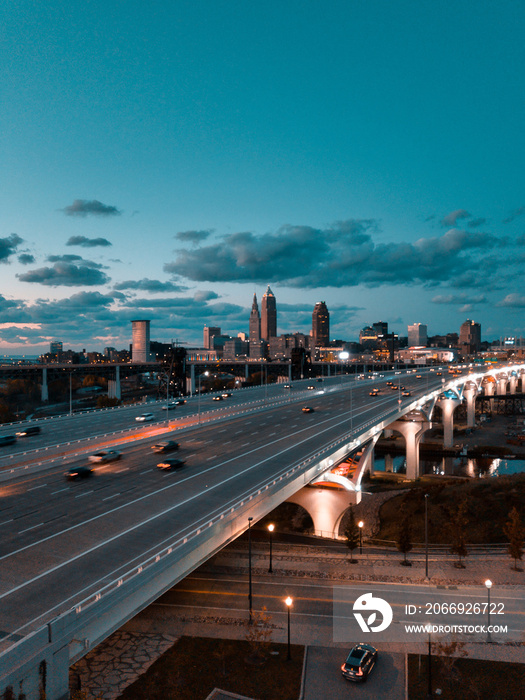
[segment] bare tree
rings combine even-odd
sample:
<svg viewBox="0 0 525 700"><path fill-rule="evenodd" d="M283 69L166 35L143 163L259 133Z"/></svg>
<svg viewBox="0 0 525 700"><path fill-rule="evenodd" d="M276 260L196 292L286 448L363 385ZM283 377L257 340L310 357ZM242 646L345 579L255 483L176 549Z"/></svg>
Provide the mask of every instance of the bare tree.
<svg viewBox="0 0 525 700"><path fill-rule="evenodd" d="M521 521L520 515L516 507L513 507L509 514L509 519L502 529L509 542L508 547L508 552L514 560L514 570L521 571L522 569L518 567L517 560L521 561L524 552L525 528Z"/></svg>

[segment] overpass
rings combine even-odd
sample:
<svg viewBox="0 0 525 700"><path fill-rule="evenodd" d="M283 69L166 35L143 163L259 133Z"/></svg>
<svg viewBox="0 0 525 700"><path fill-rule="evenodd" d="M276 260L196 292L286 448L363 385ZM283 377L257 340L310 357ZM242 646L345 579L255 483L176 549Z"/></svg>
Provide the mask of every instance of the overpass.
<svg viewBox="0 0 525 700"><path fill-rule="evenodd" d="M44 460L29 449L14 460L5 455L0 461L10 478L0 483L1 570L0 589L0 692L10 685L35 698L43 688L49 700L67 698L68 667L147 605L247 529L249 517L255 522L309 483L317 481L346 456L371 441L394 422L424 411L428 415L438 399L456 401L469 382L479 388L499 381L500 391L504 384L499 374L469 375L452 378L422 371L418 374L391 374L365 381L352 377L333 377L321 383L295 383L291 390L281 386L239 391L217 408L211 396L190 400L178 417L153 423L147 428L128 427L108 435L108 427L142 409L121 409L83 418L98 432L97 445L114 445L127 451L124 460L103 470L89 483L65 485L62 474L64 461L81 463L94 444L83 439L68 445L66 438L49 449ZM180 440L187 467L178 474L159 474L152 461L151 446L162 435ZM364 467L355 471L348 488L358 497ZM65 436L68 418L45 424ZM508 383L514 375L523 381L523 367L505 368ZM372 399L368 393L375 384L383 391ZM387 378L399 384L397 392L386 387ZM306 403L316 410L305 415L300 409ZM401 397L401 380L412 396ZM95 423L102 415L102 428ZM445 397L450 390L456 398Z"/></svg>

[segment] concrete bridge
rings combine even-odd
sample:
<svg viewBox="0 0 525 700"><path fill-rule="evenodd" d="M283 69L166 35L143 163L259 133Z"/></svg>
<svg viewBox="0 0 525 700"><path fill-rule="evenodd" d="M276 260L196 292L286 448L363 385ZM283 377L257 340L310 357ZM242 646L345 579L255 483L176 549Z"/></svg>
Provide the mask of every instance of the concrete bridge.
<svg viewBox="0 0 525 700"><path fill-rule="evenodd" d="M153 429L144 433L143 446L136 444L136 464L126 485L138 484L139 493L122 500L122 480L108 479L107 495L96 502L74 493L75 523L59 530L52 517L8 537L1 557L4 573L1 586L0 693L10 686L34 698L44 689L48 700L62 700L68 696L68 667L75 661L248 528L248 518L258 521L286 499L298 501L305 485L325 481L342 487L344 491L327 491L327 498L312 500L307 507L319 529L335 531L346 507L361 498L361 482L372 457L373 446L383 430L398 430L407 440L407 477L418 477L418 445L424 431L431 425L434 408L440 402L448 436L452 434L454 408L474 392L510 389L525 378L523 365L451 378L427 370L417 375L388 373L363 382L346 376L329 379L310 390L304 383L290 392L283 387L273 386L262 402L262 389L238 393L237 402L204 425L190 404L178 427L168 422L166 430L181 430L181 440L198 443L198 466L179 481L158 483L157 475L142 472L151 441L159 438ZM53 505L37 480L41 475L31 461L32 486L20 479L16 487L27 492L32 505L38 497L42 514ZM355 452L361 452L348 469L336 469ZM50 459L45 475L50 482L57 468ZM306 402L316 410L304 415L301 408ZM370 389L378 385L379 396L369 397ZM401 383L409 390L410 396L402 396ZM61 504L70 494L62 494Z"/></svg>

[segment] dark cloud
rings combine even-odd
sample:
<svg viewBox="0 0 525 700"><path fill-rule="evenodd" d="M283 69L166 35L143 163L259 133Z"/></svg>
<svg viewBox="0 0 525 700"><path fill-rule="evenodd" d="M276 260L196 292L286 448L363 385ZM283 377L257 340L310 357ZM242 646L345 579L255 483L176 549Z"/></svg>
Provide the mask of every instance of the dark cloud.
<svg viewBox="0 0 525 700"><path fill-rule="evenodd" d="M478 269L488 250L503 246L502 240L490 234L452 229L437 237L420 239L415 242L397 242L374 244L371 233L378 229L374 220L350 220L336 223L326 229L317 229L306 226L284 226L276 232L259 235L249 232L226 235L220 241L200 248L179 250L175 261L164 264L165 271L199 282L241 282L282 283L295 287L314 287L375 286L385 284L421 284L430 285L452 280L466 269ZM488 275L495 275L498 266L493 264Z"/></svg>
<svg viewBox="0 0 525 700"><path fill-rule="evenodd" d="M118 283L114 285L114 289L119 290L139 290L154 293L177 292L184 291L186 288L168 281L169 282L162 282L158 280L152 280L145 278L138 281L129 280Z"/></svg>
<svg viewBox="0 0 525 700"><path fill-rule="evenodd" d="M106 247L112 245L111 242L106 239L101 237L95 238L89 238L85 236L78 235L76 236L71 236L66 243L66 246L96 247L99 246Z"/></svg>
<svg viewBox="0 0 525 700"><path fill-rule="evenodd" d="M525 206L522 206L514 210L505 218L504 218L502 222L506 224L506 223L510 223L517 218L522 215L525 214Z"/></svg>
<svg viewBox="0 0 525 700"><path fill-rule="evenodd" d="M72 262L79 261L83 260L82 256L74 254L67 254L65 255L51 255L47 256L46 260L53 263L58 262Z"/></svg>
<svg viewBox="0 0 525 700"><path fill-rule="evenodd" d="M18 260L21 264L25 265L34 263L35 262L35 258L32 254L24 253L18 256Z"/></svg>
<svg viewBox="0 0 525 700"><path fill-rule="evenodd" d="M484 304L488 302L486 295L482 294L473 297L466 294L450 294L446 295L438 295L432 298L432 303L445 305L466 304Z"/></svg>
<svg viewBox="0 0 525 700"><path fill-rule="evenodd" d="M0 238L0 262L6 263L11 255L15 254L17 247L24 241L21 237L14 233L9 236L5 238Z"/></svg>
<svg viewBox="0 0 525 700"><path fill-rule="evenodd" d="M445 227L451 227L455 226L458 220L463 219L470 217L470 215L467 211L463 209L459 209L449 213L441 221L441 225Z"/></svg>
<svg viewBox="0 0 525 700"><path fill-rule="evenodd" d="M116 216L122 213L117 207L110 205L106 205L97 200L82 200L78 199L74 200L73 204L65 207L62 211L69 216L77 216L84 217L89 215L102 216Z"/></svg>
<svg viewBox="0 0 525 700"><path fill-rule="evenodd" d="M56 262L52 267L42 267L17 276L21 281L41 284L47 286L92 286L104 284L110 281L109 277L100 270L102 266L90 261L81 261L78 265L71 262L61 260ZM49 256L52 257L61 257L59 256Z"/></svg>
<svg viewBox="0 0 525 700"><path fill-rule="evenodd" d="M209 237L213 230L191 230L189 231L179 232L175 234L175 238L180 241L197 245Z"/></svg>
<svg viewBox="0 0 525 700"><path fill-rule="evenodd" d="M468 222L468 226L471 228L477 228L483 225L487 222L487 218L475 218Z"/></svg>

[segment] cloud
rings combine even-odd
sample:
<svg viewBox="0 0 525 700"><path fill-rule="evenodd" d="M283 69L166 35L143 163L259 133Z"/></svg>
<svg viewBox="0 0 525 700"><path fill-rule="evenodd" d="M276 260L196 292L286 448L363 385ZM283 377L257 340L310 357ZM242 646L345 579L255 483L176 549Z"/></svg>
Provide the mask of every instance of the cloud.
<svg viewBox="0 0 525 700"><path fill-rule="evenodd" d="M15 253L17 248L23 241L21 237L14 233L9 236L5 238L0 238L0 262L4 263L8 262L8 258Z"/></svg>
<svg viewBox="0 0 525 700"><path fill-rule="evenodd" d="M517 293L512 293L505 296L505 298L495 304L498 307L517 308L521 308L525 307L525 296Z"/></svg>
<svg viewBox="0 0 525 700"><path fill-rule="evenodd" d="M195 301L199 302L203 302L219 298L218 294L210 290L200 290L195 292L193 297Z"/></svg>
<svg viewBox="0 0 525 700"><path fill-rule="evenodd" d="M165 264L164 271L199 282L242 282L279 283L298 288L358 286L394 285L422 283L427 286L453 280L465 270L478 270L488 250L504 246L503 240L490 234L452 229L437 237L420 239L415 242L374 243L372 235L378 228L374 220L350 220L337 222L325 230L306 226L283 226L277 232L258 235L251 232L243 232L225 235L218 241L202 247L178 250L176 260ZM486 273L489 277L497 272L498 264L492 260L492 266Z"/></svg>
<svg viewBox="0 0 525 700"><path fill-rule="evenodd" d="M105 273L101 272L101 266L94 262L81 260L80 264L75 264L69 261L59 260L51 267L42 267L17 276L21 281L41 284L47 286L93 286L108 283L110 279ZM51 256L49 257L60 258L60 256Z"/></svg>
<svg viewBox="0 0 525 700"><path fill-rule="evenodd" d="M112 243L106 239L101 237L95 238L89 238L85 236L78 235L76 236L71 236L66 243L66 246L73 246L92 247L101 246L106 247L112 245Z"/></svg>
<svg viewBox="0 0 525 700"><path fill-rule="evenodd" d="M114 285L114 289L119 290L137 290L146 291L152 293L177 292L184 291L186 288L168 281L169 282L162 282L158 280L152 280L145 278L138 281L129 280L118 283Z"/></svg>
<svg viewBox="0 0 525 700"><path fill-rule="evenodd" d="M191 230L189 231L179 232L175 234L175 238L180 241L190 243L197 245L209 237L213 230Z"/></svg>
<svg viewBox="0 0 525 700"><path fill-rule="evenodd" d="M487 222L487 218L475 218L468 222L468 226L471 228L475 228L479 227L483 225Z"/></svg>
<svg viewBox="0 0 525 700"><path fill-rule="evenodd" d="M458 220L463 219L470 217L470 214L466 210L462 209L458 209L446 215L441 221L441 225L445 227L451 227L455 226Z"/></svg>
<svg viewBox="0 0 525 700"><path fill-rule="evenodd" d="M31 254L24 253L18 256L18 260L21 264L25 265L34 263L35 261L35 257Z"/></svg>
<svg viewBox="0 0 525 700"><path fill-rule="evenodd" d="M438 295L432 298L431 302L435 304L447 305L460 304L484 304L488 301L485 295L481 294L470 298L467 294L450 294L448 295Z"/></svg>
<svg viewBox="0 0 525 700"><path fill-rule="evenodd" d="M525 206L522 206L512 211L507 217L502 220L503 223L509 223L525 213Z"/></svg>
<svg viewBox="0 0 525 700"><path fill-rule="evenodd" d="M110 205L106 205L97 200L82 200L78 199L74 200L73 204L65 207L62 211L69 216L79 216L84 217L88 215L103 216L116 216L122 213L117 207Z"/></svg>

